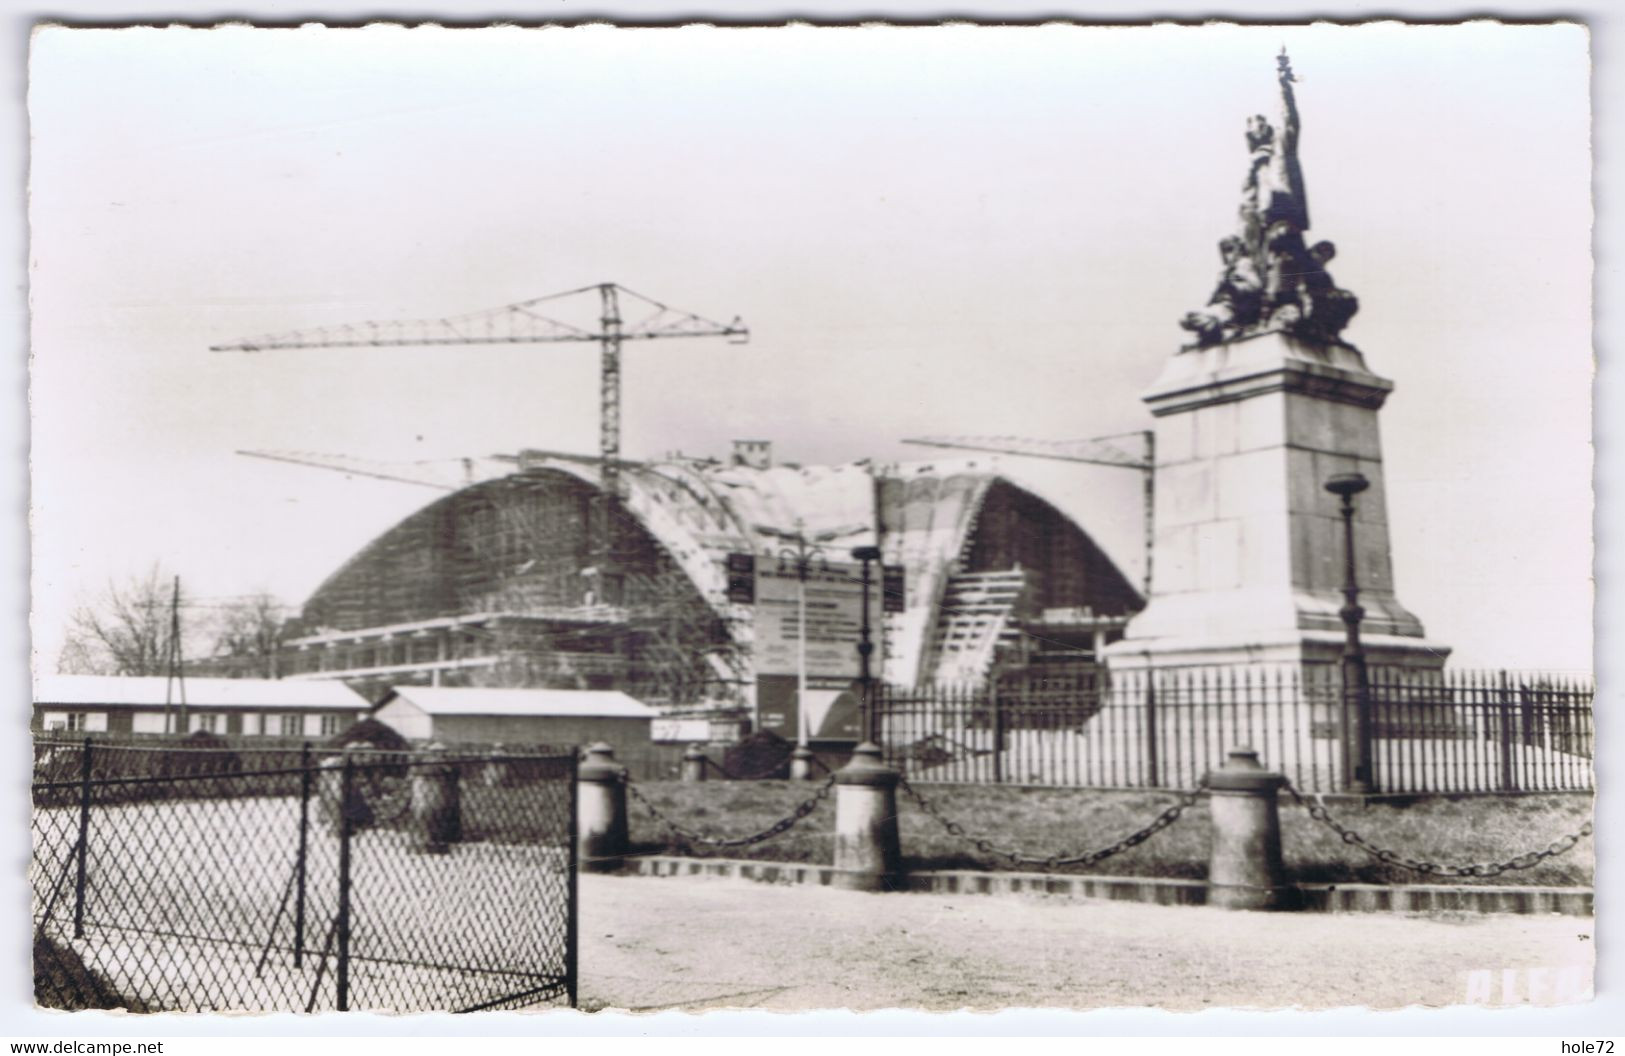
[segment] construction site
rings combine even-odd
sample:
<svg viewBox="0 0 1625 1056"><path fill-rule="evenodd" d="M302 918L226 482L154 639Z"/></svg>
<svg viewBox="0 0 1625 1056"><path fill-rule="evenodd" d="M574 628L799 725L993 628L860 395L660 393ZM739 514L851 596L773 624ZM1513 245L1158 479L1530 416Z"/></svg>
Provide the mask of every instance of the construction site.
<svg viewBox="0 0 1625 1056"><path fill-rule="evenodd" d="M1299 143L1298 79L1284 50L1274 57L1275 118L1250 117L1235 148L1247 171L1207 304L1177 319L1187 336L1140 395L1152 430L1071 441L1017 436L897 436L929 451L929 460L903 461L831 445L821 465L786 460L772 442L832 409L803 410L793 380L767 404L779 417L700 410L666 381L681 409L644 441L652 447L701 417L759 431L724 451L645 458L623 453L623 349L639 342L750 340L744 320L720 321L608 282L450 317L327 324L213 346L224 354L365 350L534 346L539 357L571 344L597 350L597 451L528 449L432 463L385 464L337 454L253 449L242 454L432 488L439 494L364 545L322 582L284 628L275 670L285 679L342 681L376 703L394 686L620 690L672 720L721 718L809 746L877 741L909 772L1006 782L1151 786L1199 781L1231 745L1251 742L1313 787L1497 790L1583 783L1589 687L1539 673L1445 671L1453 647L1430 636L1396 589L1380 413L1394 388L1343 335L1360 302L1326 270L1338 250L1311 230ZM1101 526L1077 522L1093 492L1081 477L1054 477L1064 505L1004 471L1002 454L1112 468L1138 477L1144 538L1133 581L1100 543L1105 523L1133 503L1122 490L1097 505ZM783 361L712 378L706 396L750 385L745 371L786 371ZM998 420L997 408L973 405L938 411L949 424ZM714 742L716 729L698 724L655 740ZM922 392L941 365L910 358ZM559 397L580 408L585 394L558 385ZM495 393L457 392L472 407Z"/></svg>
<svg viewBox="0 0 1625 1056"><path fill-rule="evenodd" d="M559 296L598 299L600 326L589 330L540 314L547 297L459 318L292 331L216 347L237 352L403 345L594 343L600 348L600 445L596 454L527 450L439 464L385 464L334 454L248 450L242 454L435 489L437 497L378 536L326 578L286 627L277 666L284 678L341 680L374 700L396 684L622 690L673 714L759 715L767 695L794 711L807 698L806 735L839 740L832 703L860 677L855 620L834 628L836 660L769 672L752 575L815 575L851 584L872 616L873 679L897 686L962 685L999 677L1043 680L1091 669L1145 597L1083 527L1051 503L1002 474L993 450L1117 466L1145 474L1149 501L1149 434L1066 445L968 438L920 440L944 457L932 461L811 465L776 462L771 440L739 440L725 457L625 458L620 449L621 348L624 342L684 337L749 338L739 319L723 325L605 283ZM872 554L877 568L856 565L853 552ZM800 618L792 614L788 634L799 639Z"/></svg>

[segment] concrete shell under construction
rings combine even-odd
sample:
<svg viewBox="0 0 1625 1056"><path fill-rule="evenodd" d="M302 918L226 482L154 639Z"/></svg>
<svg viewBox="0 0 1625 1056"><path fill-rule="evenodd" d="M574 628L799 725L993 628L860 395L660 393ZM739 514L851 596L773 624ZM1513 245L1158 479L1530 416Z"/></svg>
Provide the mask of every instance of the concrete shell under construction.
<svg viewBox="0 0 1625 1056"><path fill-rule="evenodd" d="M851 547L877 545L884 563L904 568L904 598L879 629L880 675L897 686L983 679L994 664L1047 670L1090 662L1144 600L1090 536L1056 507L977 461L773 467L754 455L728 463L691 459L622 464L608 562L588 534L600 482L597 460L526 452L409 516L366 546L321 585L289 628L281 667L290 678L340 678L376 697L387 685L420 684L620 689L656 704L745 704L754 681L752 607L729 600L727 556L743 552L773 561L785 537L828 538L828 559L846 561Z"/></svg>

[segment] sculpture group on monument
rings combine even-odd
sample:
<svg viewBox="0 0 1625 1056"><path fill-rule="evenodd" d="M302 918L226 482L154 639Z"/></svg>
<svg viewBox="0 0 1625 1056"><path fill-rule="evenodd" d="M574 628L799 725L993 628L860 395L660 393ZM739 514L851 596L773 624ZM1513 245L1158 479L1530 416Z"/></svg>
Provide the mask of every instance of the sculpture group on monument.
<svg viewBox="0 0 1625 1056"><path fill-rule="evenodd" d="M1310 228L1306 189L1298 156L1300 125L1289 62L1284 52L1278 60L1283 115L1278 129L1260 114L1249 119L1245 132L1251 158L1242 190L1237 232L1218 243L1224 269L1206 307L1186 314L1180 325L1197 336L1194 347L1203 348L1274 330L1287 332L1306 339L1335 344L1359 307L1355 295L1336 286L1324 267L1335 257L1335 245L1323 240L1306 247L1305 234Z"/></svg>
<svg viewBox="0 0 1625 1056"><path fill-rule="evenodd" d="M1422 678L1441 669L1450 649L1425 638L1422 623L1399 602L1393 581L1378 414L1392 387L1342 335L1359 303L1325 271L1336 252L1330 241L1311 242L1307 191L1298 153L1301 130L1291 66L1284 52L1277 60L1281 113L1277 123L1255 115L1244 129L1249 158L1235 230L1218 244L1224 267L1208 303L1179 321L1194 339L1171 357L1144 398L1155 419L1155 519L1152 557L1159 574L1146 605L1104 655L1110 671L1147 676L1174 668L1288 669L1300 684L1304 723L1347 741L1351 734L1335 674L1351 640L1373 664ZM1358 477L1368 482L1347 525L1328 480Z"/></svg>

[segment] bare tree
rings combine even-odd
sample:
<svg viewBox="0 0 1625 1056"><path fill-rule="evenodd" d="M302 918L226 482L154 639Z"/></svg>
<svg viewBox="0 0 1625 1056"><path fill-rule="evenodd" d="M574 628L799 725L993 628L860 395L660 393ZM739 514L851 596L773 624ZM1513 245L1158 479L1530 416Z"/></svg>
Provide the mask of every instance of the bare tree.
<svg viewBox="0 0 1625 1056"><path fill-rule="evenodd" d="M174 626L179 623L185 671L237 677L277 677L277 653L282 639L286 613L283 604L267 591L215 601L180 597L176 619L174 578L155 563L146 573L121 582L110 582L99 596L78 606L70 615L68 633L56 666L61 673L130 676L168 675Z"/></svg>
<svg viewBox="0 0 1625 1056"><path fill-rule="evenodd" d="M220 664L223 673L236 677L278 678L278 655L287 621L286 607L270 593L261 591L218 606L218 615L213 624L213 660Z"/></svg>
<svg viewBox="0 0 1625 1056"><path fill-rule="evenodd" d="M172 589L170 577L155 563L146 573L121 583L110 582L100 596L90 603L79 605L70 616L66 642L59 657L58 668L62 673L137 676L166 674L172 639Z"/></svg>

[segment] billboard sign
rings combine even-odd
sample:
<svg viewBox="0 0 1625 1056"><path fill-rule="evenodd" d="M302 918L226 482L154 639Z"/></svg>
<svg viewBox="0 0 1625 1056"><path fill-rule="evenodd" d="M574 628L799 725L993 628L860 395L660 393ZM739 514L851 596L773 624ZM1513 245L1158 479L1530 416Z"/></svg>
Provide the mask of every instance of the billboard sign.
<svg viewBox="0 0 1625 1056"><path fill-rule="evenodd" d="M860 675L857 648L860 636L864 590L859 566L852 564L819 564L805 571L806 673L810 679L852 679ZM755 669L757 675L795 675L800 672L802 631L801 574L792 566L781 567L760 559L756 564L755 587ZM869 589L871 635L878 638L882 609L879 584L871 582Z"/></svg>

